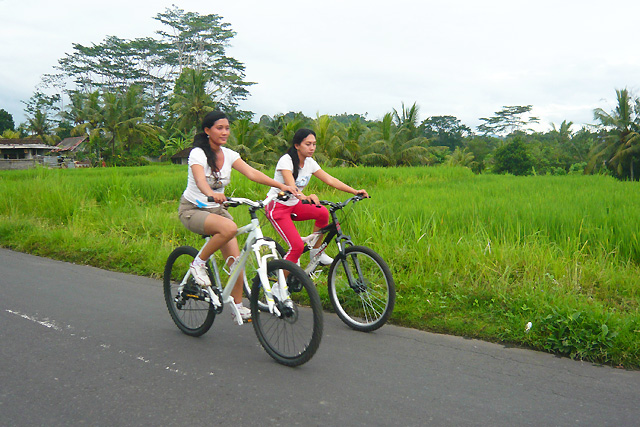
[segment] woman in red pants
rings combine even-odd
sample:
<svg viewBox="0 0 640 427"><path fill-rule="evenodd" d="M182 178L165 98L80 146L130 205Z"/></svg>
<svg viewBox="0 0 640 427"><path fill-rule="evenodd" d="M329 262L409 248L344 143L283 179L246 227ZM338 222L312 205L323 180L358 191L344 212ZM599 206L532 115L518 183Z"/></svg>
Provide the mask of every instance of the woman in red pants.
<svg viewBox="0 0 640 427"><path fill-rule="evenodd" d="M319 198L314 194L306 196L302 193L309 182L312 175L329 185L339 190L357 195L369 197L365 189L356 190L324 171L313 158L316 147L316 133L312 130L303 128L298 130L294 135L290 149L279 160L276 166L274 180L285 185L298 188L299 195L286 201L273 200L266 208L266 215L278 232L290 247L284 258L297 263L304 249L304 245L293 221L315 220L314 233L329 224L329 214L327 209L319 204ZM334 260L323 252L320 258L320 264L329 265ZM312 258L316 255L317 249L322 243L322 239L317 239L316 243L310 254ZM272 187L269 194L280 192L278 188ZM302 204L301 200L307 200L311 204Z"/></svg>

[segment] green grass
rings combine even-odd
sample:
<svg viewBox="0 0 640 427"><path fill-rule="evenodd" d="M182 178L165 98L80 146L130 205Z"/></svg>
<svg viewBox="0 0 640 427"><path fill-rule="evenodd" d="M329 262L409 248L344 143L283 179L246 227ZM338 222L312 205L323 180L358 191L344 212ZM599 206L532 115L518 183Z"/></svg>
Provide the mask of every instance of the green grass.
<svg viewBox="0 0 640 427"><path fill-rule="evenodd" d="M392 323L416 328L526 346L584 360L633 368L640 368L640 245L639 241L640 200L637 183L621 182L602 176L521 177L486 175L475 175L463 168L368 168L328 169L332 174L356 188L366 188L373 197L345 210L342 226L355 242L372 247L387 261L396 279L398 298ZM200 246L199 238L183 228L177 218L178 200L186 184L186 166L155 166L151 167L59 170L0 171L0 245L21 251L160 279L166 257L175 246L186 244ZM236 175L230 188L237 195L257 199L265 196L266 188ZM309 189L324 198L343 201L347 196L313 180ZM231 211L238 223L246 223L249 215L240 208ZM300 224L301 232L310 231L310 224ZM275 232L267 225L265 232L275 237ZM534 326L525 333L527 321Z"/></svg>

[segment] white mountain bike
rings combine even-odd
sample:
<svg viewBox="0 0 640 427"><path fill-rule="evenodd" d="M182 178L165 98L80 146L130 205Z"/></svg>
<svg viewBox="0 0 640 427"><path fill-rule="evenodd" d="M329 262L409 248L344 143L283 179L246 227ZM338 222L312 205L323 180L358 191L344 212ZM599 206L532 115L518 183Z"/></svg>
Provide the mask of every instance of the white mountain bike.
<svg viewBox="0 0 640 427"><path fill-rule="evenodd" d="M297 366L307 362L315 354L321 341L323 326L322 306L316 289L309 277L299 266L281 258L273 241L263 236L256 213L267 205L274 197L262 201L254 201L243 198L229 198L225 204L230 207L244 205L248 206L251 219L250 223L238 229L237 235L248 234L239 256L227 271L229 276L223 289L217 264L214 257L207 261L207 269L212 285L210 291L198 285L189 271L189 265L200 252L192 246L180 246L171 252L165 266L163 281L165 301L172 319L180 330L189 336L201 336L209 330L217 314L221 313L225 304L235 312L235 319L240 324L244 323L235 306L231 292L239 276L244 275L245 288L249 283L251 276L250 303L254 330L261 344L270 356L283 365ZM292 300L288 287L286 276L302 285Z"/></svg>

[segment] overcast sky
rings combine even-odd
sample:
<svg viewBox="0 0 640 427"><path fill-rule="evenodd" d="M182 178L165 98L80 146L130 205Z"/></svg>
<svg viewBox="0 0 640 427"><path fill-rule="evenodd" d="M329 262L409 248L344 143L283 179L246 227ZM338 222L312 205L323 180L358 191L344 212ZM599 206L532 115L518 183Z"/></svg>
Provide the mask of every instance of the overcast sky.
<svg viewBox="0 0 640 427"><path fill-rule="evenodd" d="M258 83L250 88L251 96L239 106L260 115L302 111L305 115L350 113L367 114L368 119L379 119L387 112L418 103L421 120L436 115L453 115L475 130L481 117L490 117L504 106L531 105L543 131L566 120L579 125L593 123L593 109L599 107L609 111L615 106L615 89L628 88L638 95L640 72L637 21L640 16L640 1L542 0L531 2L492 0L399 0L389 1L367 0L272 0L182 1L112 0L100 2L69 0L0 0L0 107L11 113L17 125L25 120L23 102L30 98L44 73L52 73L59 59L72 52L72 43L99 44L109 35L127 39L155 36L156 30L167 29L152 18L174 4L186 11L220 15L237 33L227 54L245 64L247 80Z"/></svg>

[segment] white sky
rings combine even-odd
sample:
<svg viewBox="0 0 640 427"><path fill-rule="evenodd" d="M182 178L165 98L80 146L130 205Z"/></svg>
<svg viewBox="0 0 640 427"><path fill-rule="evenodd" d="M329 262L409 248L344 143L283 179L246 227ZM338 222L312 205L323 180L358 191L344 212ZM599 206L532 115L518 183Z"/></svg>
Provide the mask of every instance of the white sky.
<svg viewBox="0 0 640 427"><path fill-rule="evenodd" d="M453 115L475 131L481 117L490 117L504 106L533 105L533 114L541 119L540 131L566 120L579 125L593 123L593 108L613 109L616 89L627 87L636 94L640 83L640 59L635 22L640 15L640 1L540 0L531 3L514 0L398 0L390 1L368 0L226 0L170 0L111 0L103 3L72 0L0 0L0 107L12 114L17 125L25 120L22 101L28 101L44 73L52 73L59 59L72 52L72 43L99 44L109 35L127 39L155 36L155 30L168 29L152 18L174 4L186 11L220 15L237 33L227 54L246 64L247 80L258 83L250 88L251 96L239 106L260 115L302 111L306 115L351 113L366 114L369 119L379 119L387 112L417 103L421 119L437 115Z"/></svg>

